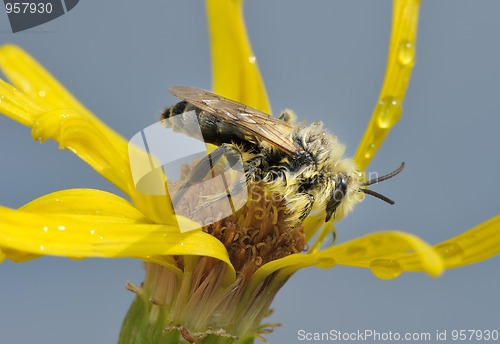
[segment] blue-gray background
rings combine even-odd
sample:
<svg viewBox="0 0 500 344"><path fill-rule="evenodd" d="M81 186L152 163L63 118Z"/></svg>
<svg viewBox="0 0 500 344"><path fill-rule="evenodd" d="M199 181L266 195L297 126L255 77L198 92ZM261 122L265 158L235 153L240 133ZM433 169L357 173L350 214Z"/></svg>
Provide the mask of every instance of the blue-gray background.
<svg viewBox="0 0 500 344"><path fill-rule="evenodd" d="M416 65L404 105L404 114L369 168L385 174L404 160L408 166L401 175L374 188L397 201L394 207L369 197L338 225L340 242L376 231L397 229L411 232L434 244L452 237L499 213L499 203L500 53L500 1L470 1L446 0L422 3ZM127 138L157 120L160 110L175 101L166 90L175 83L210 89L211 83L205 10L202 1L107 1L89 0L80 2L71 12L49 23L25 32L12 34L4 11L0 9L0 42L15 42L29 51L97 115ZM287 107L295 109L301 118L321 120L347 144L350 156L354 153L378 96L384 73L392 12L390 1L253 1L246 2L245 11L248 29L275 112ZM267 337L275 343L296 343L298 330L313 332L366 330L402 332L462 329L500 329L500 300L498 296L500 258L495 258L479 264L449 271L437 280L422 274L405 274L393 281L378 280L368 270L345 267L324 270L310 268L296 274L276 297L270 322L283 322L283 326ZM139 260L91 260L75 261L63 258L44 258L22 264L4 262L0 267L0 342L9 344L30 343L115 343L122 319L134 295L123 288L127 279L139 284L144 276ZM83 187L117 190L68 151L59 151L53 141L41 145L31 140L30 130L1 116L0 121L0 204L15 208L41 195L61 189Z"/></svg>

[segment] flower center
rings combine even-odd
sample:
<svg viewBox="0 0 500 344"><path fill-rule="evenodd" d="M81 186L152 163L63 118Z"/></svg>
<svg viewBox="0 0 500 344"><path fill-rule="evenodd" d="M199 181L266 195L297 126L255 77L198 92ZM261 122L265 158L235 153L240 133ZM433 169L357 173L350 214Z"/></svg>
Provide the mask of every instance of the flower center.
<svg viewBox="0 0 500 344"><path fill-rule="evenodd" d="M203 230L220 240L226 248L232 263L237 273L243 273L249 277L258 267L273 260L304 251L307 247L302 225L292 228L292 224L288 221L286 201L280 193L269 190L263 182L253 182L247 184L248 198L246 203L232 214L223 218L217 211L218 207L217 202L203 206L204 198L199 195L215 195L226 187L213 183L199 183L189 189L178 208L183 209L183 213L178 214L199 222L208 218L216 219L213 222L203 227ZM185 165L182 169L182 179L188 176L191 168ZM228 201L225 197L223 201Z"/></svg>

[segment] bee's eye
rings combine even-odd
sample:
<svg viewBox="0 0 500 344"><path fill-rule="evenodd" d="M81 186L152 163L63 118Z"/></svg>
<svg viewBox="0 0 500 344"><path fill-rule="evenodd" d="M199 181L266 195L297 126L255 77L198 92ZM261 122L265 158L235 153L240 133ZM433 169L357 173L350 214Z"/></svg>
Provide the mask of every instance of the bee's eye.
<svg viewBox="0 0 500 344"><path fill-rule="evenodd" d="M340 204L345 196L347 189L348 180L347 176L343 175L339 175L335 182L335 189L329 199L327 203L326 210L326 218L325 222L328 222L336 209Z"/></svg>
<svg viewBox="0 0 500 344"><path fill-rule="evenodd" d="M335 185L335 190L332 197L340 203L344 197L347 191L347 186L348 180L347 176L343 175L342 175L337 178Z"/></svg>

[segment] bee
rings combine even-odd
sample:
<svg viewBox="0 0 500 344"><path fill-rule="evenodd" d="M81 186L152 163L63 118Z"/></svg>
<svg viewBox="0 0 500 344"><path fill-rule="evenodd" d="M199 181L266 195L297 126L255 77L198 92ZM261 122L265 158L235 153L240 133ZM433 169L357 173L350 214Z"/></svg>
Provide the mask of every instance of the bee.
<svg viewBox="0 0 500 344"><path fill-rule="evenodd" d="M325 222L331 221L332 217L341 218L363 199L365 194L374 196L390 204L395 204L392 200L366 187L393 177L403 169L404 163L396 170L384 176L364 182L364 174L359 171L352 159L344 157L345 146L318 121L309 125L294 122L296 117L291 110L285 110L276 118L245 105L205 90L181 86L174 86L169 91L181 101L165 110L161 116L163 124L193 137L196 128L201 131L201 137L196 137L219 148L200 160L194 167L173 199L174 205L182 196L184 190L203 179L210 171L216 161L223 157L230 160L241 156L246 179L229 187L232 194L255 182L263 182L266 188L278 193L287 203L287 217L292 223L292 228L297 226L314 210L325 212ZM174 122L174 118L181 119Z"/></svg>

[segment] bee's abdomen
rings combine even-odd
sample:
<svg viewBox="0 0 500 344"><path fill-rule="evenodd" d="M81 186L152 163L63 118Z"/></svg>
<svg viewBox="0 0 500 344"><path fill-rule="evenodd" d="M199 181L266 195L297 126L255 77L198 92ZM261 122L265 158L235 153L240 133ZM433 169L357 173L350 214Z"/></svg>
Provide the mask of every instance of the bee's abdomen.
<svg viewBox="0 0 500 344"><path fill-rule="evenodd" d="M177 103L169 108L162 114L162 118L169 118L173 116L180 115L191 110L200 110L191 104L185 101L182 101Z"/></svg>
<svg viewBox="0 0 500 344"><path fill-rule="evenodd" d="M224 143L233 143L245 146L254 143L248 142L248 138L243 130L234 125L222 120L216 116L205 111L185 101L181 101L167 109L162 113L161 118L165 126L173 129L174 131L183 133L187 135L205 142L219 146Z"/></svg>

